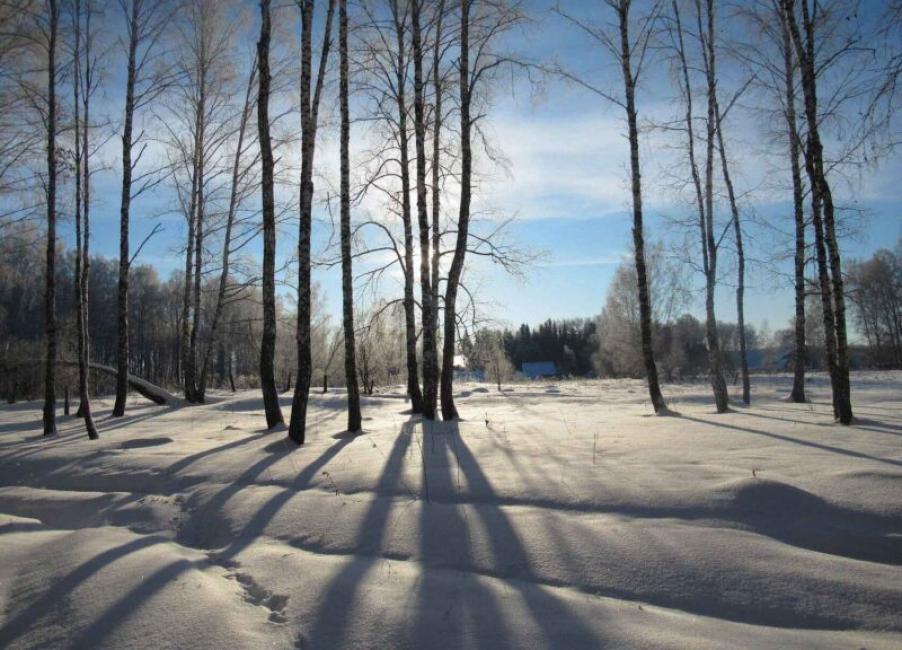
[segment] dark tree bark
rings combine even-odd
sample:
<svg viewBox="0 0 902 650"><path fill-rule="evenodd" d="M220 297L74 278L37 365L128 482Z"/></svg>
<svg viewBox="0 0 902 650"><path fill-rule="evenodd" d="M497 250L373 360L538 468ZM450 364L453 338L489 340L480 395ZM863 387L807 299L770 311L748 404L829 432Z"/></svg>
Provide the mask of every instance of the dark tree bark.
<svg viewBox="0 0 902 650"><path fill-rule="evenodd" d="M795 229L794 282L795 296L795 304L793 382L790 398L794 403L806 403L805 378L807 356L806 350L805 272L806 250L805 221L803 202L803 189L799 159L801 154L796 113L795 70L791 38L784 13L781 8L779 15L783 40L782 46L784 62L785 88L785 116L789 141L790 164L793 189L793 210Z"/></svg>
<svg viewBox="0 0 902 650"><path fill-rule="evenodd" d="M411 400L411 410L415 415L423 412L423 396L420 388L417 356L416 305L414 297L415 274L414 269L414 241L413 237L410 192L409 151L406 93L407 75L405 31L405 20L400 14L397 0L393 0L392 5L393 19L397 38L398 54L396 64L396 98L398 106L398 131L401 184L402 217L404 233L404 291L405 333L407 373L407 390Z"/></svg>
<svg viewBox="0 0 902 650"><path fill-rule="evenodd" d="M198 345L200 328L204 230L206 206L205 198L207 150L207 102L209 62L209 36L205 27L197 23L192 26L196 33L196 51L192 52L192 79L196 79L191 89L196 95L196 99L192 99L191 109L194 113L191 196L189 201L188 228L188 238L186 246L186 277L183 300L183 312L186 318L190 315L190 327L187 321L183 323L183 359L185 399L190 402L201 402L203 398L198 387ZM202 22L208 9L201 7L201 15L193 20Z"/></svg>
<svg viewBox="0 0 902 650"><path fill-rule="evenodd" d="M428 419L435 419L438 394L438 365L436 341L436 295L431 280L431 245L429 216L427 211L426 164L425 146L426 142L425 91L423 77L423 55L421 21L421 0L412 0L411 5L412 27L412 52L414 68L414 125L416 160L416 197L420 245L420 274L422 321L423 387L423 415Z"/></svg>
<svg viewBox="0 0 902 650"><path fill-rule="evenodd" d="M800 67L807 127L806 166L811 186L812 200L819 203L819 210L813 210L813 217L823 304L825 308L825 335L828 357L832 354L832 361L828 358L828 364L831 368L834 415L841 424L850 424L853 418L850 389L848 348L841 258L835 228L835 210L830 186L826 176L822 142L820 137L817 92L817 77L814 17L809 10L807 0L801 2L803 38L796 18L794 0L782 0L784 12ZM829 274L825 257L829 252Z"/></svg>
<svg viewBox="0 0 902 650"><path fill-rule="evenodd" d="M125 113L122 141L122 182L120 212L120 237L117 315L118 330L117 335L117 362L116 397L112 415L116 417L124 416L128 389L129 325L128 312L129 238L129 216L132 186L132 170L133 123L135 107L135 89L137 66L136 57L139 37L140 3L136 0L132 0L130 14L128 18L129 49L126 86Z"/></svg>
<svg viewBox="0 0 902 650"><path fill-rule="evenodd" d="M314 158L319 106L331 42L332 23L336 0L329 0L315 87L312 89L312 34L314 26L314 10L315 0L302 0L301 21L302 25L301 44L301 104L302 154L300 193L300 215L298 253L298 263L297 350L297 376L288 433L290 439L299 445L305 443L306 415L312 373L311 344L311 241Z"/></svg>
<svg viewBox="0 0 902 650"><path fill-rule="evenodd" d="M197 112L195 151L195 188L197 196L195 203L194 230L193 244L189 239L188 246L194 246L194 266L192 318L189 341L189 354L187 359L186 386L190 386L190 395L186 394L186 399L193 402L201 402L197 384L198 342L200 325L205 207L206 161L206 94L207 86L206 77L207 71L205 57L201 54L198 88L199 92L199 100L195 108ZM206 35L200 37L205 41Z"/></svg>
<svg viewBox="0 0 902 650"><path fill-rule="evenodd" d="M441 384L441 406L443 419L451 420L459 417L453 398L453 364L456 335L456 299L463 270L468 239L472 183L471 116L471 72L469 58L469 36L470 4L469 0L461 0L460 11L459 97L460 104L461 190L455 248L446 284L445 300Z"/></svg>
<svg viewBox="0 0 902 650"><path fill-rule="evenodd" d="M625 110L627 118L630 149L631 186L633 209L633 226L632 230L640 312L640 326L643 358L650 398L656 414L666 411L666 405L660 388L658 374L652 346L652 318L644 246L644 226L638 132L638 119L635 97L636 80L631 59L632 47L629 34L629 1L623 0L617 6L620 41L620 60L624 84L625 100Z"/></svg>
<svg viewBox="0 0 902 650"><path fill-rule="evenodd" d="M182 311L180 341L182 380L185 399L190 402L194 400L195 384L195 367L190 340L191 336L193 284L193 269L194 241L196 237L196 227L198 168L196 159L198 150L195 130L195 139L193 159L191 169L192 178L191 183L191 193L187 218L188 231L187 236L183 293L182 298ZM198 116L195 116L195 129L197 129Z"/></svg>
<svg viewBox="0 0 902 650"><path fill-rule="evenodd" d="M47 237L45 283L45 329L46 341L45 390L43 412L43 431L45 436L56 434L56 400L55 387L57 354L58 354L55 292L56 212L57 156L56 150L57 120L56 85L57 68L56 62L59 16L60 12L57 0L47 0L48 22L48 57L46 134L47 138L47 169L46 190L47 212Z"/></svg>
<svg viewBox="0 0 902 650"><path fill-rule="evenodd" d="M90 155L89 141L90 97L92 89L91 29L90 25L91 13L90 6L83 17L81 0L75 0L74 11L74 82L73 86L75 147L75 209L76 243L75 274L78 370L79 384L79 406L77 414L84 419L89 439L95 440L99 437L91 412L88 381L89 346L87 321L89 257ZM86 26L85 35L84 72L82 66L81 36L83 18Z"/></svg>
<svg viewBox="0 0 902 650"><path fill-rule="evenodd" d="M350 180L349 143L350 137L348 59L348 29L347 0L339 0L340 97L341 126L340 131L340 203L340 228L342 268L343 324L344 334L345 370L348 399L348 432L359 432L362 428L362 420L357 376L353 302L353 285L350 218ZM327 386L327 375L324 375L324 393Z"/></svg>
<svg viewBox="0 0 902 650"><path fill-rule="evenodd" d="M271 29L270 0L260 0L261 14L261 31L257 47L258 81L257 113L261 160L261 178L263 241L263 267L262 288L263 310L263 329L261 342L259 370L267 427L269 429L284 423L276 389L274 362L276 339L275 276L276 232L274 194L274 161L271 142L269 116L269 102L271 79L269 60Z"/></svg>
<svg viewBox="0 0 902 650"><path fill-rule="evenodd" d="M440 215L441 203L441 132L443 120L442 107L442 99L443 87L441 75L442 31L445 6L445 0L439 0L436 12L436 23L433 50L432 73L432 81L435 94L432 125L432 167L431 171L432 183L431 189L432 209L432 240L431 283L435 300L433 312L435 316L434 329L437 333L438 303L440 276L441 219Z"/></svg>

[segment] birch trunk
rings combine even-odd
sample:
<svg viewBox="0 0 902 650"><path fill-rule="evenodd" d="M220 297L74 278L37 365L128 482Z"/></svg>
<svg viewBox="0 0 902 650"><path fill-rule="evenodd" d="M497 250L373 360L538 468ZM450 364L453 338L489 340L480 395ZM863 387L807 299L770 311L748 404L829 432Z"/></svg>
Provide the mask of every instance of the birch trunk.
<svg viewBox="0 0 902 650"><path fill-rule="evenodd" d="M423 71L423 54L420 18L421 0L413 0L411 4L412 16L412 37L414 72L414 124L416 163L416 198L420 246L420 274L422 321L423 385L423 415L428 419L435 419L438 393L438 372L436 342L435 295L431 280L430 249L431 245L429 216L427 212L425 143L426 135Z"/></svg>
<svg viewBox="0 0 902 650"><path fill-rule="evenodd" d="M314 190L313 176L316 132L318 125L318 112L331 41L331 34L335 0L329 0L315 88L312 93L312 38L315 0L303 0L302 7L301 68L301 101L302 157L300 191L300 217L298 245L298 297L296 338L297 342L297 374L288 433L291 440L300 445L305 442L306 426L306 416L312 372L311 345L311 250L312 202Z"/></svg>
<svg viewBox="0 0 902 650"><path fill-rule="evenodd" d="M406 95L405 88L407 83L405 50L404 25L399 13L397 0L392 3L393 17L397 39L398 53L396 75L396 98L398 106L398 126L401 185L402 217L404 233L404 286L405 344L407 371L407 388L411 401L411 410L415 415L423 412L423 396L420 388L417 355L416 310L414 295L415 274L414 269L414 248L410 195L409 148Z"/></svg>
<svg viewBox="0 0 902 650"><path fill-rule="evenodd" d="M138 0L131 0L131 12L128 18L129 48L126 89L125 112L122 141L122 181L120 211L120 232L117 319L118 324L117 341L117 359L116 396L112 415L117 418L124 415L128 389L129 325L128 312L129 236L129 224L132 183L132 170L133 123L135 106L136 59L139 36L140 4Z"/></svg>
<svg viewBox="0 0 902 650"><path fill-rule="evenodd" d="M660 388L658 374L653 352L652 326L653 328L644 246L644 233L641 179L637 118L637 109L635 103L635 80L631 60L631 47L629 35L629 3L621 2L618 8L620 43L621 48L620 59L624 84L630 153L631 186L633 214L633 226L632 230L640 312L641 345L649 393L655 413L663 413L667 408Z"/></svg>
<svg viewBox="0 0 902 650"><path fill-rule="evenodd" d="M263 323L259 368L267 430L284 423L275 382L274 360L276 339L275 280L276 231L274 198L274 161L271 142L269 116L269 102L271 79L269 60L271 29L270 0L260 0L261 14L261 31L257 47L258 71L259 75L257 105L258 132L261 154L261 178L263 245L263 275L262 279Z"/></svg>
<svg viewBox="0 0 902 650"><path fill-rule="evenodd" d="M349 155L350 126L349 109L348 36L347 0L339 0L340 97L341 126L340 131L340 202L342 277L343 317L346 387L348 396L348 432L359 432L362 428L362 421L359 390L357 378L353 301L353 282L351 249ZM324 393L327 386L327 375L324 375Z"/></svg>
<svg viewBox="0 0 902 650"><path fill-rule="evenodd" d="M56 434L56 395L55 390L56 366L58 351L55 294L56 200L57 168L56 136L57 124L56 81L56 50L58 34L59 10L57 0L48 0L47 5L49 16L47 90L47 124L46 128L47 146L47 175L46 188L47 232L45 286L45 331L46 339L45 390L43 410L43 431L45 436Z"/></svg>

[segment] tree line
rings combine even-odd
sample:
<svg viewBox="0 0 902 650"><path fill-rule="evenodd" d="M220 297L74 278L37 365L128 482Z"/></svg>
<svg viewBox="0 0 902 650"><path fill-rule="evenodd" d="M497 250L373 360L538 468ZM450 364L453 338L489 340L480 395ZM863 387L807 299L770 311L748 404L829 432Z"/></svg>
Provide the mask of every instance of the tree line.
<svg viewBox="0 0 902 650"><path fill-rule="evenodd" d="M633 218L634 267L642 358L650 398L656 412L667 411L658 380L661 357L655 350L653 311L645 241L639 131L642 104L636 92L652 61L668 64L674 97L671 117L653 119L652 128L666 134L668 147L680 153L669 174L675 194L686 202L686 216L674 216L673 221L685 233L684 260L703 277L707 368L717 412L726 412L729 404L715 297L718 285L724 283L723 254L733 251L739 358L743 402L750 403L747 329L744 325L746 259L744 239L750 212L740 201L747 189L738 184L735 157L730 156L730 130L737 105L752 104L768 119L779 170L791 181L783 191L793 205L794 242L795 338L793 401L805 402L806 340L806 297L818 295L824 357L830 378L834 417L844 425L852 421L846 279L839 242L843 231L841 209L833 194L848 168L861 169L893 153L898 140L895 108L898 104L900 5L893 1L876 13L876 23L867 25L859 3L840 0L761 0L733 5L707 0L641 3L630 0L606 0L607 17L572 5L558 6L557 13L619 65L623 86L619 92L578 71L562 69L558 72L623 111L627 121ZM724 58L730 66L729 74L722 73ZM780 227L768 222L773 232Z"/></svg>
<svg viewBox="0 0 902 650"><path fill-rule="evenodd" d="M0 192L3 232L40 221L44 243L41 317L15 336L34 346L34 323L41 323L45 434L54 435L61 342L71 346L78 372L79 411L92 438L90 367L99 358L115 366L115 417L123 416L133 376L179 387L186 401L204 403L211 378L255 368L270 430L285 424L278 397L280 379L293 390L288 436L303 445L309 396L317 369L343 376L348 396L348 430L361 429L360 387L371 392L377 375L404 375L413 412L430 419L458 417L453 390L455 353L464 346L457 334L478 322L479 297L468 287L467 270L478 257L519 273L531 256L506 240L505 222L482 224L473 208L481 168L498 162L483 125L499 84L519 71L565 79L620 112L628 145L632 264L620 270L595 334L602 350L630 314L623 335L638 342L639 362L655 412L667 412L658 376L684 372L702 351L717 411L728 409L726 331L716 314L716 290L728 283L735 291L737 323L730 333L744 403L751 400L748 355L752 330L745 325L746 243L751 214L731 138L737 106L755 106L766 114L791 213L795 303L792 400L804 402L810 317L818 318L836 419L847 424L852 418L847 300L854 295L854 316L874 342L898 355L897 321L873 314L897 303L860 286L851 293L840 249L844 218L833 191L847 168L863 169L895 151L900 6L890 2L867 32L857 19L855 0L757 0L728 7L713 0L606 0L597 6L563 2L549 9L560 23L596 46L591 55L617 73L617 83L516 51L511 34L531 17L518 0L304 0L283 4L212 0L1 0L0 59ZM691 318L676 316L681 293L653 268L660 253L648 243L642 132L662 132L677 161L667 172L680 207L671 217L685 267L697 271L704 293L703 345ZM551 323L536 330L484 336L479 348L504 347L514 361L545 353L563 368L585 373L592 323ZM184 221L183 271L162 282L138 261L147 242L159 232L146 217L152 195L164 189L175 197L173 209ZM109 264L91 254L95 178L117 157L119 249L114 290L109 285ZM341 269L342 316L340 341L318 328L312 271L316 266ZM669 75L672 115L649 119L643 84L655 68ZM336 189L324 171L322 131L326 129L337 105L339 174ZM330 215L334 240L323 257L313 251L315 213ZM289 232L297 250L277 269L277 251ZM74 250L62 252L60 227L73 224ZM233 325L243 321L254 343L238 345ZM401 354L375 334L397 331ZM385 279L396 271L400 280L396 297L385 289ZM141 292L152 288L161 295L160 312ZM250 348L250 359L232 359L237 348ZM351 142L364 151L351 165ZM865 278L885 271L855 268Z"/></svg>
<svg viewBox="0 0 902 650"><path fill-rule="evenodd" d="M307 401L324 348L330 360L342 359L348 398L348 431L360 431L359 385L372 392L376 377L389 371L387 347L375 338L395 327L386 321L403 313L407 382L413 410L429 419L458 417L453 396L453 362L457 329L474 305L463 273L468 252L516 266L516 253L498 245L498 230L480 231L470 216L474 161L484 143L474 140L474 125L490 107L491 85L517 62L502 51L500 37L524 20L518 2L468 2L305 0L283 6L260 0L257 21L245 21L254 5L216 0L7 0L2 3L2 91L18 119L3 122L3 129L25 150L3 150L4 227L42 217L45 240L42 319L43 343L45 434L54 434L61 339L71 315L76 323L75 356L79 370L79 410L93 438L88 370L96 359L116 364L114 418L123 415L133 374L167 385L177 382L186 401L202 403L212 375L222 382L224 360L232 375L248 370L247 359L235 360L235 322L247 321L246 334L260 341L256 369L269 429L283 424L276 372L289 366L287 385L294 384L288 436L299 445L305 441ZM90 253L91 186L104 152L119 144L119 252L114 304L94 323L95 292L109 302L108 265ZM137 262L146 242L159 231L140 222L140 238L133 231L133 213L164 187L177 197L175 211L185 219L184 272L161 283ZM342 266L342 345L318 343L312 267ZM327 118L322 109L327 94L338 103L340 176L337 192L314 187L320 174L318 134ZM359 283L377 285L379 272L355 272L356 259L366 265L387 249L396 253L389 265L402 270L404 297L354 305ZM336 259L316 259L312 247L314 208L338 211ZM76 230L73 279L60 282L58 268L72 253L60 253L58 226L71 218ZM351 180L350 147L352 137L382 139L362 166L365 177ZM297 251L286 267L276 269L277 242L294 223ZM122 81L120 107L96 113L97 97ZM381 201L379 216L351 219L363 200ZM148 313L147 288L160 292L166 310ZM248 249L258 237L264 245L259 269ZM110 315L115 314L115 350L107 340ZM235 45L256 35L257 47L250 53ZM291 365L277 355L287 346L295 357ZM367 116L351 115L351 96L357 109L371 111ZM453 183L453 199L443 201L443 189ZM159 347L144 334L147 327L161 340ZM290 293L291 313L278 305ZM73 287L76 301L72 314L67 301ZM363 137L359 124L373 123ZM256 22L259 32L242 31Z"/></svg>

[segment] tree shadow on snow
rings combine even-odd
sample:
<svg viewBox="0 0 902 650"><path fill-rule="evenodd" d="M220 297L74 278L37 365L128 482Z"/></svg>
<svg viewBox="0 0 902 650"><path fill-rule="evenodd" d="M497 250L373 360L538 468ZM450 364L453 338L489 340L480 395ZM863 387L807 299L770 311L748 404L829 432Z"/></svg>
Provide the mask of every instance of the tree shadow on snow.
<svg viewBox="0 0 902 650"><path fill-rule="evenodd" d="M140 607L184 572L194 568L203 569L212 565L228 566L229 560L255 540L284 503L299 491L309 486L311 480L323 466L352 441L348 439L339 441L327 448L325 452L310 462L298 475L293 482L260 508L253 518L225 549L211 557L196 560L180 559L167 564L145 577L131 590L120 598L79 633L67 646L74 648L93 648L102 645L105 638L129 617L130 613ZM59 599L64 597L89 577L120 557L157 543L167 543L172 540L156 536L147 536L100 554L54 584L48 592L0 630L0 647L4 647L27 631L31 625ZM230 498L283 456L268 455L246 470L237 480L216 494L207 506L220 510ZM302 447L298 451L310 448Z"/></svg>
<svg viewBox="0 0 902 650"><path fill-rule="evenodd" d="M523 541L500 505L501 500L461 434L458 421L435 423L431 435L442 450L438 463L424 463L424 472L428 466L433 472L429 479L430 499L442 500L441 491L447 492L447 500L452 503L443 509L451 512L460 531L458 538L460 568L471 575L480 573L477 560L472 554L470 529L476 530L477 523L468 521L467 515L472 511L488 539L491 555L491 568L483 568L481 573L504 580L506 586L514 590L528 610L542 637L542 645L546 647L590 647L598 642L592 629L563 602L548 590L534 570ZM446 610L452 604L460 607L464 615L470 618L476 640L486 640L486 647L513 647L512 640L504 625L504 616L490 591L479 592L479 575L465 581L466 588L463 593L457 592L458 603L431 602L443 591L429 589L429 573L421 583L419 612ZM430 508L426 505L421 512L421 549L424 564L441 561L442 553L448 542L441 533L442 527L428 521ZM438 638L428 627L435 622L421 618L414 637L425 641ZM461 503L458 499L462 481L466 484L465 496L478 495L478 501L468 507L466 497ZM442 458L448 461L454 458L455 472L463 476L452 476L452 462L442 462ZM443 576L434 572L431 579L440 581ZM468 645L472 640L463 640L461 647ZM448 513L434 513L444 517Z"/></svg>
<svg viewBox="0 0 902 650"><path fill-rule="evenodd" d="M8 647L14 641L28 632L45 615L52 614L59 603L68 597L84 582L92 576L122 557L160 543L169 543L169 539L159 536L143 536L128 543L103 551L62 578L53 581L47 590L38 598L5 623L0 630L0 647ZM102 633L115 619L109 616L99 619L80 634L78 638L67 645L74 648L85 647L95 647Z"/></svg>
<svg viewBox="0 0 902 650"><path fill-rule="evenodd" d="M353 605L356 593L368 573L384 559L379 555L384 543L394 501L392 497L402 480L403 465L417 420L407 420L395 440L375 487L375 494L364 516L356 536L361 542L354 555L325 588L309 634L310 647L340 647L349 621L353 619ZM345 438L336 443L333 447L344 446L354 438Z"/></svg>
<svg viewBox="0 0 902 650"><path fill-rule="evenodd" d="M231 412L262 412L264 408L262 396L257 396L245 398L221 400L210 406L214 409ZM347 402L345 394L328 394L324 396L311 391L309 398L309 407L318 407L330 410L344 410ZM281 409L290 411L293 397L291 393L278 395Z"/></svg>
<svg viewBox="0 0 902 650"><path fill-rule="evenodd" d="M822 443L796 438L790 436L737 425L728 424L724 422L713 422L683 414L682 419L719 428L724 428L746 433L756 434L785 442L861 459L902 467L902 461L874 456L861 452Z"/></svg>
<svg viewBox="0 0 902 650"><path fill-rule="evenodd" d="M894 565L902 565L902 522L896 517L879 515L841 506L794 486L776 481L759 479L738 486L725 506L700 515L734 522L753 531L797 547L850 558ZM708 421L683 415L686 420L766 437L831 453L902 467L902 461L882 458L843 448L752 428Z"/></svg>

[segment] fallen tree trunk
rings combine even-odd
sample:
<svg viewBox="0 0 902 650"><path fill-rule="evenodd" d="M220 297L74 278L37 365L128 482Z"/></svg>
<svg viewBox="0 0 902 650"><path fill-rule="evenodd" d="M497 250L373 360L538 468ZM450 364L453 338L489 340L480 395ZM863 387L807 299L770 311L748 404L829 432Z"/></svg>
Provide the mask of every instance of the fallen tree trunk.
<svg viewBox="0 0 902 650"><path fill-rule="evenodd" d="M144 397L159 405L179 403L180 399L164 389L136 376L128 374L127 381L129 386ZM115 368L97 363L92 362L88 364L90 369L116 377L117 371ZM69 364L72 362L65 362L64 363Z"/></svg>
<svg viewBox="0 0 902 650"><path fill-rule="evenodd" d="M172 405L180 403L180 399L163 388L134 375L127 375L127 381L129 386L144 397L159 405ZM89 362L88 367L93 370L115 377L117 376L117 369L112 367L94 362ZM23 366L45 363L43 360L33 360L10 366L0 367L5 372L11 372ZM58 360L57 365L78 366L78 361Z"/></svg>

